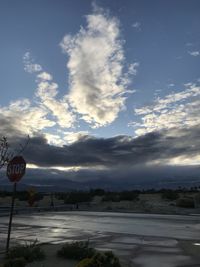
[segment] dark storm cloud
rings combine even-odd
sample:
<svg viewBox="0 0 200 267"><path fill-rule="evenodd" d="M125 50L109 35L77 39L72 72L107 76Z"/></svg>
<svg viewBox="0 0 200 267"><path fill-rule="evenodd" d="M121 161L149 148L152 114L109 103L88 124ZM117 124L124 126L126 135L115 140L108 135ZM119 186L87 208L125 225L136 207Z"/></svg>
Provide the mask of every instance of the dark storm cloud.
<svg viewBox="0 0 200 267"><path fill-rule="evenodd" d="M96 165L111 167L118 165L119 166L127 165L131 166L136 164L142 165L155 160L163 162L177 156L184 156L188 158L192 156L198 155L200 148L200 130L197 128L193 128L189 130L175 130L159 132L154 132L135 138L128 136L118 136L110 138L96 138L88 136L80 139L78 141L67 146L59 147L49 145L43 136L39 136L32 138L25 152L25 156L28 162L42 166L98 166Z"/></svg>
<svg viewBox="0 0 200 267"><path fill-rule="evenodd" d="M27 162L38 165L39 169L28 169L22 183L28 184L52 186L69 189L87 189L93 187L99 187L120 189L156 187L176 187L180 185L191 186L199 184L199 167L195 166L168 166L164 164L170 159L177 156L184 156L188 159L199 154L200 146L200 130L197 128L190 129L182 129L158 132L154 132L135 138L128 136L118 136L111 138L96 138L89 136L83 137L76 142L66 146L58 147L48 144L44 136L40 135L31 138L26 150L24 152L24 156ZM16 147L21 143L22 144L26 141L26 137L17 139L13 137L9 139L11 146ZM57 166L81 166L85 168L74 170L64 170L52 169ZM3 174L4 179L0 181L2 184L8 180ZM153 160L157 164L150 164Z"/></svg>

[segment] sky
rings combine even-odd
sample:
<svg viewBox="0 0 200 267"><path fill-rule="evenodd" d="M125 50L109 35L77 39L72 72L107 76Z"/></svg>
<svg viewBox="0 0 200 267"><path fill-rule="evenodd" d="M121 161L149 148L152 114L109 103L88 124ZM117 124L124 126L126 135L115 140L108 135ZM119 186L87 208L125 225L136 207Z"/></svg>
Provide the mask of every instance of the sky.
<svg viewBox="0 0 200 267"><path fill-rule="evenodd" d="M112 177L112 183L139 183L143 181L152 181L152 177L156 177L165 182L170 176L177 180L177 172L182 173L183 169L198 168L200 161L199 151L200 121L199 117L200 107L200 1L172 0L168 1L160 0L113 0L109 1L103 0L61 0L57 1L47 0L21 0L17 1L3 0L0 3L0 31L1 35L0 64L0 83L1 87L0 110L0 134L7 137L12 149L17 151L19 146L25 142L29 134L30 141L24 154L27 162L27 181L44 184L47 180L55 184L59 181L93 182L98 180L101 185L109 184Z"/></svg>

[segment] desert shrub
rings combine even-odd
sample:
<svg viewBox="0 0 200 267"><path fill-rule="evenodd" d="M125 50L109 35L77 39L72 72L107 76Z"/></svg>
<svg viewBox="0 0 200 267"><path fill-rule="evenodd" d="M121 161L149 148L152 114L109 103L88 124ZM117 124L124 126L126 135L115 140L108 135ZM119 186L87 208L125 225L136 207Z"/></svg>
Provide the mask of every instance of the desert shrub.
<svg viewBox="0 0 200 267"><path fill-rule="evenodd" d="M27 262L26 261L23 257L19 257L21 258L10 259L5 262L3 266L4 267L25 267Z"/></svg>
<svg viewBox="0 0 200 267"><path fill-rule="evenodd" d="M64 195L64 203L67 204L73 204L85 202L90 202L92 199L92 194L91 196L90 192L78 191L74 192L71 192L67 194Z"/></svg>
<svg viewBox="0 0 200 267"><path fill-rule="evenodd" d="M161 192L161 197L164 199L171 200L171 201L175 200L179 198L179 194L175 191L171 190L163 190L162 194Z"/></svg>
<svg viewBox="0 0 200 267"><path fill-rule="evenodd" d="M105 194L105 190L100 188L95 188L97 189L91 189L90 191L90 195L91 193L92 197L97 196L103 196Z"/></svg>
<svg viewBox="0 0 200 267"><path fill-rule="evenodd" d="M28 262L30 262L44 259L45 257L45 255L43 251L39 245L37 244L37 240L32 243L23 245L18 245L10 249L8 253L7 258L11 260L12 259L23 258Z"/></svg>
<svg viewBox="0 0 200 267"><path fill-rule="evenodd" d="M188 198L184 197L186 198L181 198L177 200L176 204L178 207L189 208L194 208L195 204L194 206L194 199L192 198L186 197Z"/></svg>
<svg viewBox="0 0 200 267"><path fill-rule="evenodd" d="M127 201L135 201L139 199L139 192L137 191L123 191L121 192L106 192L104 195L102 200L106 202L111 202L109 201L115 202L119 202L124 200Z"/></svg>
<svg viewBox="0 0 200 267"><path fill-rule="evenodd" d="M81 261L81 263L80 261L76 267L121 267L120 262L119 264L119 259L110 251L102 253L99 252L95 254L92 258L88 259L88 258Z"/></svg>
<svg viewBox="0 0 200 267"><path fill-rule="evenodd" d="M20 191L16 193L16 198L20 201L28 201L30 197L30 193L29 195L28 191ZM39 201L39 200L43 199L43 195L40 193L35 193L34 195L34 199L35 201Z"/></svg>
<svg viewBox="0 0 200 267"><path fill-rule="evenodd" d="M59 250L58 249L57 256L60 257L70 259L75 259L80 260L86 258L90 258L94 255L96 251L93 248L89 247L89 241L81 241L77 242L67 243Z"/></svg>
<svg viewBox="0 0 200 267"><path fill-rule="evenodd" d="M107 192L104 196L102 200L102 201L107 202L120 202L120 195L118 193L112 192Z"/></svg>
<svg viewBox="0 0 200 267"><path fill-rule="evenodd" d="M120 194L120 202L121 200L130 201L135 201L139 199L139 193L136 191L122 191Z"/></svg>
<svg viewBox="0 0 200 267"><path fill-rule="evenodd" d="M0 197L3 197L12 196L12 192L2 191L0 191Z"/></svg>
<svg viewBox="0 0 200 267"><path fill-rule="evenodd" d="M27 191L18 191L16 194L16 198L21 201L27 201L29 197L29 195Z"/></svg>
<svg viewBox="0 0 200 267"><path fill-rule="evenodd" d="M82 260L81 260L76 267L90 267L91 265L91 258L86 258Z"/></svg>

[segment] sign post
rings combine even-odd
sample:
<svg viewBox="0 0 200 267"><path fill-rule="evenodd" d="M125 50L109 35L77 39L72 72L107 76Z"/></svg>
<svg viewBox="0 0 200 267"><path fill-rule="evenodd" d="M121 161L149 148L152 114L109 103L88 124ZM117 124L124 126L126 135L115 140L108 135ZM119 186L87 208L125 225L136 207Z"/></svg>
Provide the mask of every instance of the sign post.
<svg viewBox="0 0 200 267"><path fill-rule="evenodd" d="M11 204L10 215L8 229L8 233L6 247L6 253L8 253L9 249L10 237L12 222L13 212L14 208L14 204L16 192L16 183L15 181L13 188L12 200Z"/></svg>
<svg viewBox="0 0 200 267"><path fill-rule="evenodd" d="M26 169L26 163L22 156L16 156L8 163L7 170L7 175L10 181L14 183L13 188L12 200L11 205L9 222L8 229L8 233L6 247L6 253L8 253L9 249L10 237L12 224L12 220L13 216L14 206L16 191L17 182L19 182L22 177L25 173Z"/></svg>

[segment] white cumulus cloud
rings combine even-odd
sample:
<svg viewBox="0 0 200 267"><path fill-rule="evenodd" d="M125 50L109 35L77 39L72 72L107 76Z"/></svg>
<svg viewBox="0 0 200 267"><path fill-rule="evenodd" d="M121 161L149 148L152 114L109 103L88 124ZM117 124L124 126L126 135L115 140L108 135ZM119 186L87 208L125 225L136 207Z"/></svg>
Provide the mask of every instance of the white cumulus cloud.
<svg viewBox="0 0 200 267"><path fill-rule="evenodd" d="M75 36L67 35L62 39L61 46L63 51L68 54L69 58L67 65L69 72L69 85L70 89L69 96L69 100L70 104L75 111L80 114L82 119L89 123L93 127L97 127L104 126L113 122L118 117L118 113L125 107L125 96L122 94L126 92L127 86L130 81L128 74L124 72L124 61L123 40L120 39L120 29L118 20L103 13L96 8L97 11L90 15L86 16L87 26L81 29ZM133 64L130 68L131 74L135 74L137 65Z"/></svg>
<svg viewBox="0 0 200 267"><path fill-rule="evenodd" d="M36 95L40 100L42 105L49 110L50 114L54 116L58 125L63 128L68 128L73 126L75 118L71 111L69 109L69 105L65 97L61 99L57 99L56 97L58 93L58 84L52 81L53 77L48 73L47 72L43 72L37 75L37 80L38 86L36 91Z"/></svg>
<svg viewBox="0 0 200 267"><path fill-rule="evenodd" d="M164 129L181 128L188 128L200 125L200 119L199 115L200 111L200 86L193 84L188 84L186 89L180 92L170 94L163 98L159 98L150 106L146 106L134 110L136 115L139 115L141 119L140 123L137 123L137 129L135 132L138 136L152 131L159 131Z"/></svg>
<svg viewBox="0 0 200 267"><path fill-rule="evenodd" d="M27 99L21 99L10 103L7 107L4 107L0 108L0 121L5 123L1 123L1 125L0 129L2 134L6 134L6 136L12 136L16 134L19 135L27 134L31 135L44 129L44 128L53 127L55 124L55 122L47 118L48 112L44 109L42 107L38 107L31 104L31 102Z"/></svg>

